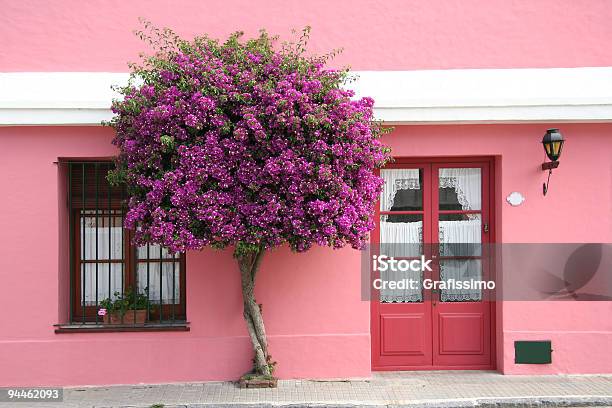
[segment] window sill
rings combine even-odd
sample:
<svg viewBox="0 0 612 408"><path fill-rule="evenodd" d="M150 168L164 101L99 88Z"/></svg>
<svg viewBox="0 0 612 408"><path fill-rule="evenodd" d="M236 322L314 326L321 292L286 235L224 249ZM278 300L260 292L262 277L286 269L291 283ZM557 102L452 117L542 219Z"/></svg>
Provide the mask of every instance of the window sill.
<svg viewBox="0 0 612 408"><path fill-rule="evenodd" d="M132 332L177 331L190 331L189 322L177 322L173 323L149 323L142 325L124 324L126 325L117 324L113 325L109 325L90 323L58 324L55 325L55 333L61 334L64 333L98 333L121 332Z"/></svg>

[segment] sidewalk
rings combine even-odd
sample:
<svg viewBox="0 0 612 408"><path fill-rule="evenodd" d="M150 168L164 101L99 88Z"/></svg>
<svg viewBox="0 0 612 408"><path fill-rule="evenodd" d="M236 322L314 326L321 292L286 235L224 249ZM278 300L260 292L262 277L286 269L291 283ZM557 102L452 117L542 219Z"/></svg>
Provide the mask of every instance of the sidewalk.
<svg viewBox="0 0 612 408"><path fill-rule="evenodd" d="M460 371L400 372L376 373L369 379L327 381L323 380L280 380L277 389L239 389L231 382L217 382L153 385L141 385L68 388L64 390L64 402L60 404L35 403L34 407L149 407L163 403L165 407L260 407L283 406L301 407L318 406L351 407L359 406L462 407L482 406L486 407L517 406L612 406L612 375L530 376L505 376L494 372L474 371ZM26 404L12 404L24 408Z"/></svg>

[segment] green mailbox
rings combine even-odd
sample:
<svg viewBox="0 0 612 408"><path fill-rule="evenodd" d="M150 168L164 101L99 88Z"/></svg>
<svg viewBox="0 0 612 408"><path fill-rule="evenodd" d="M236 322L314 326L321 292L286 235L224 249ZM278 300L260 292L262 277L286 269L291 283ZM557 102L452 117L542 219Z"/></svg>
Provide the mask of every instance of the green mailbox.
<svg viewBox="0 0 612 408"><path fill-rule="evenodd" d="M543 341L515 341L514 345L515 347L515 364L550 364L552 361L552 349L550 340Z"/></svg>

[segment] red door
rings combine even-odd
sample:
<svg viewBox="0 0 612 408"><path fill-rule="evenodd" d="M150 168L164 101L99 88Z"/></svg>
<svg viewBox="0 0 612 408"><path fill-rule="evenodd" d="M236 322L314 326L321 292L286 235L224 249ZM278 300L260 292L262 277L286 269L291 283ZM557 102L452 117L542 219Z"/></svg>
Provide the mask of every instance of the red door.
<svg viewBox="0 0 612 408"><path fill-rule="evenodd" d="M491 279L491 269L485 252L492 235L491 192L491 160L449 159L445 161L396 161L380 171L385 183L377 213L378 224L371 238L379 254L409 261L423 256L431 261L431 271L394 271L382 268L374 275L385 281L411 281L411 286L381 287L373 292L371 305L372 326L372 362L374 370L429 369L479 369L494 368L492 347L493 341L492 304L489 290L448 284L459 282L487 281ZM448 282L446 287L434 287L432 282Z"/></svg>

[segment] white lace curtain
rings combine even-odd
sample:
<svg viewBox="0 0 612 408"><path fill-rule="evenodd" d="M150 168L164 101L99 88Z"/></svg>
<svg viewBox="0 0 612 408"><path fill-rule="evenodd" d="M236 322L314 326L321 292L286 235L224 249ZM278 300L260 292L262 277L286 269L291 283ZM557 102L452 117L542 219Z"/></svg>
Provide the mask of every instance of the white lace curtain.
<svg viewBox="0 0 612 408"><path fill-rule="evenodd" d="M479 215L471 213L465 221L439 221L439 237L441 256L480 256L481 222ZM381 253L395 257L416 257L422 253L422 222L387 222L387 217L382 215L380 226ZM480 210L482 204L481 193L481 175L480 168L444 168L439 171L439 188L453 188L463 210ZM381 176L384 180L384 188L381 194L381 211L388 211L393 207L396 194L400 190L421 189L418 169L390 169L381 171ZM481 280L481 264L479 260L448 260L441 263L440 270L442 280L454 279L458 281ZM415 289L380 289L380 302L419 302L423 301L421 285ZM476 301L481 299L480 290L462 289L448 289L441 291L441 301ZM422 283L421 272L397 272L387 271L381 273L381 279L397 281L404 279L412 279Z"/></svg>
<svg viewBox="0 0 612 408"><path fill-rule="evenodd" d="M479 214L467 214L468 220L444 221L439 221L439 239L441 256L480 256L481 222ZM481 210L482 203L481 194L481 168L441 168L439 172L439 188L454 188L459 202L463 210ZM481 280L481 264L479 260L447 260L440 263L440 280L447 280L452 279L465 282L472 280ZM441 293L441 301L477 301L481 299L480 289L443 289Z"/></svg>
<svg viewBox="0 0 612 408"><path fill-rule="evenodd" d="M463 210L481 210L481 173L480 168L443 168L439 170L439 178L440 188L454 188L457 195L457 198ZM399 190L407 190L411 189L418 190L421 188L419 178L419 169L385 169L381 171L381 176L384 181L384 187L381 196L381 211L388 211L393 207L395 196Z"/></svg>
<svg viewBox="0 0 612 408"><path fill-rule="evenodd" d="M422 221L417 222L398 223L386 222L381 222L381 238L380 253L395 258L406 257L418 257L422 252L421 244L422 238ZM422 301L422 291L421 287L422 275L421 271L381 271L381 279L384 281L400 281L403 279L411 279L416 282L418 282L418 286L413 289L409 286L403 289L394 289L384 288L380 290L380 301L384 303L395 302L418 302Z"/></svg>
<svg viewBox="0 0 612 408"><path fill-rule="evenodd" d="M480 242L481 244L481 223L480 219L471 219L473 220L455 221L439 221L440 251L441 256L479 256L481 253ZM481 260L473 259L462 260L444 260L440 262L440 280L445 281L452 279L456 281L468 282L472 280L481 280ZM469 289L445 289L441 290L441 301L477 301L481 299L481 293L479 289Z"/></svg>
<svg viewBox="0 0 612 408"><path fill-rule="evenodd" d="M384 187L381 196L381 211L390 211L393 206L396 194L400 190L407 190L411 189L420 190L419 169L383 169L381 172L381 176L384 181Z"/></svg>
<svg viewBox="0 0 612 408"><path fill-rule="evenodd" d="M422 221L414 222L387 222L387 216L381 216L380 233L381 253L391 257L418 257L422 252L422 234L423 226ZM383 169L380 174L384 181L384 186L381 196L381 211L390 211L393 206L397 192L401 190L420 190L419 169ZM422 272L406 271L386 271L381 273L381 279L388 281L400 281L404 279L411 279L419 283L419 287L415 289L408 287L404 289L380 289L380 301L385 303L390 302L422 302L422 290L420 286L422 279Z"/></svg>
<svg viewBox="0 0 612 408"><path fill-rule="evenodd" d="M440 256L480 256L481 230L481 223L480 219L474 219L470 220L450 221L439 221L439 230Z"/></svg>
<svg viewBox="0 0 612 408"><path fill-rule="evenodd" d="M481 173L480 168L441 168L439 171L439 188L454 188L457 195L457 198L462 207L462 210L481 210Z"/></svg>

